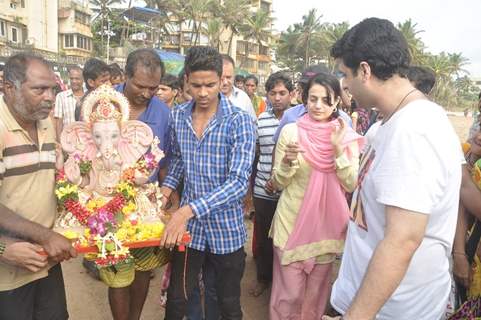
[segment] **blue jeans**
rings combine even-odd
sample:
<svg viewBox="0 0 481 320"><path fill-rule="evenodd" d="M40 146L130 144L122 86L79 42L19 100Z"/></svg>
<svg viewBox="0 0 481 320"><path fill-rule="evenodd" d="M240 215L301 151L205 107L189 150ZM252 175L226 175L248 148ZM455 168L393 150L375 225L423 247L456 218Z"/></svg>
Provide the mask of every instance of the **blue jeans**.
<svg viewBox="0 0 481 320"><path fill-rule="evenodd" d="M218 320L220 316L217 299L215 284L215 274L214 269L210 267L204 266L202 272L203 280L205 291L205 300L204 304L205 312L205 316L203 319L203 315L201 303L200 290L199 285L195 286L187 304L187 320Z"/></svg>

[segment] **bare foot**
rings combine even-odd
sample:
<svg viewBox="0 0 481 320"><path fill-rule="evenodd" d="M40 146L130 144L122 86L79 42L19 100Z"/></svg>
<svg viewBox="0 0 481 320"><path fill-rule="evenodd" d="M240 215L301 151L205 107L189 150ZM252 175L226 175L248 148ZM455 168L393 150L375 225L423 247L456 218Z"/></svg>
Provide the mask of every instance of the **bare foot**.
<svg viewBox="0 0 481 320"><path fill-rule="evenodd" d="M252 288L249 291L249 295L256 297L260 296L264 291L268 289L269 285L268 283L262 282L256 282L256 285Z"/></svg>

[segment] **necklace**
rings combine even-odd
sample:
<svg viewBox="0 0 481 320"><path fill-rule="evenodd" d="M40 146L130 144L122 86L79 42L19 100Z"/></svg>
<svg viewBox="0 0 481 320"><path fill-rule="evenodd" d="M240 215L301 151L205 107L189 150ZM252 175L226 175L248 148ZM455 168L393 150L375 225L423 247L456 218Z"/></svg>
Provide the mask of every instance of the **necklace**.
<svg viewBox="0 0 481 320"><path fill-rule="evenodd" d="M405 95L401 100L397 106L389 116L383 119L381 125L385 124L400 108L403 103L409 95L410 95L418 89L414 88Z"/></svg>

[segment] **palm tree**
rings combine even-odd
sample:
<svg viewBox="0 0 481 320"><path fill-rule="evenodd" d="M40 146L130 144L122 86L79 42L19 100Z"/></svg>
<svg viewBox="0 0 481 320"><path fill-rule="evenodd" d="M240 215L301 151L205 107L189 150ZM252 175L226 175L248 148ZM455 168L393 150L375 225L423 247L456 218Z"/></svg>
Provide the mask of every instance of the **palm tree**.
<svg viewBox="0 0 481 320"><path fill-rule="evenodd" d="M456 75L459 78L461 73L470 74L468 73L470 72L463 68L464 66L468 64L469 61L470 60L462 56L462 53L448 53L448 59L452 69L452 74Z"/></svg>
<svg viewBox="0 0 481 320"><path fill-rule="evenodd" d="M209 41L209 45L217 49L218 50L220 50L220 36L222 29L222 22L220 18L212 18L207 21L207 24L203 25L202 29L202 33L206 35L207 36Z"/></svg>
<svg viewBox="0 0 481 320"><path fill-rule="evenodd" d="M298 46L304 49L304 66L307 67L310 63L310 58L312 54L311 49L313 45L313 42L318 42L318 45L322 40L322 34L321 36L322 26L321 22L322 15L317 16L317 9L311 9L307 14L302 17L303 22L299 24L295 24L295 29L299 30Z"/></svg>
<svg viewBox="0 0 481 320"><path fill-rule="evenodd" d="M342 22L340 23L325 23L323 26L322 36L323 40L323 50L325 54L325 58L329 63L330 66L332 64L332 60L330 56L330 50L335 43L340 39L341 39L344 34L349 28L349 22Z"/></svg>
<svg viewBox="0 0 481 320"><path fill-rule="evenodd" d="M92 6L92 10L96 13L94 20L100 18L101 20L101 48L103 48L104 40L104 32L105 22L107 21L108 17L111 12L111 7L117 4L121 4L125 1L123 0L90 0L90 5Z"/></svg>
<svg viewBox="0 0 481 320"><path fill-rule="evenodd" d="M203 21L207 20L208 15L209 15L213 0L185 0L186 11L187 19L191 21L192 25L193 36L192 36L190 41L191 45L196 45L200 39L200 34L202 29L202 25Z"/></svg>
<svg viewBox="0 0 481 320"><path fill-rule="evenodd" d="M294 26L289 26L287 30L281 33L279 40L276 47L276 59L280 67L289 69L294 77L295 72L300 72L302 69L304 64L303 62L302 55L299 54L299 50L297 45L298 41L299 33L292 27Z"/></svg>
<svg viewBox="0 0 481 320"><path fill-rule="evenodd" d="M263 10L259 10L248 17L244 23L240 28L240 32L244 37L244 39L252 39L258 42L259 48L263 46L268 46L267 42L271 34L271 31L273 19L270 15L270 13ZM245 49L248 51L248 48Z"/></svg>
<svg viewBox="0 0 481 320"><path fill-rule="evenodd" d="M177 0L145 0L146 6L149 7L160 10L162 13L162 22L159 22L159 24L163 23L163 30L165 34L170 34L171 31L168 26L175 24L179 25L178 26L178 30L180 33L179 39L179 43L182 44L183 40L182 25L183 27L184 22L188 20L188 6L190 5L189 1ZM176 19L175 23L171 18L173 15Z"/></svg>
<svg viewBox="0 0 481 320"><path fill-rule="evenodd" d="M397 27L401 32L404 36L408 45L409 52L411 56L412 63L418 65L423 64L425 57L424 51L426 46L419 36L420 33L424 32L424 30L416 30L417 26L417 23L413 23L411 19L409 19L402 23L398 23Z"/></svg>
<svg viewBox="0 0 481 320"><path fill-rule="evenodd" d="M432 91L432 99L441 105L448 107L455 106L458 102L457 91L455 88L455 84L454 77L459 75L462 72L466 72L461 68L469 61L460 54L451 54L443 52L437 55L428 54L426 58L426 66L434 72L436 79L436 84Z"/></svg>
<svg viewBox="0 0 481 320"><path fill-rule="evenodd" d="M230 34L228 42L228 54L231 54L232 44L234 36L240 34L240 29L249 14L249 9L251 6L251 0L223 0L215 4L212 9L215 15L220 18L226 30L230 30Z"/></svg>

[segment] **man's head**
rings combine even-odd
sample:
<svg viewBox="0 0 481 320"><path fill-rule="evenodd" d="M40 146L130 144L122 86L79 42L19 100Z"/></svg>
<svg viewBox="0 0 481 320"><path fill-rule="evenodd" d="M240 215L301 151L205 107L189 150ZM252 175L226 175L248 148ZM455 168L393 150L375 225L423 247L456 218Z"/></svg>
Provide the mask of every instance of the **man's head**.
<svg viewBox="0 0 481 320"><path fill-rule="evenodd" d="M4 69L4 65L2 65L4 64L0 65L0 93L3 93L3 79Z"/></svg>
<svg viewBox="0 0 481 320"><path fill-rule="evenodd" d="M291 100L294 87L291 78L284 72L280 71L270 75L265 84L265 89L267 93L267 98L275 111L283 111L287 109L290 105Z"/></svg>
<svg viewBox="0 0 481 320"><path fill-rule="evenodd" d="M229 55L223 54L222 57L222 61L223 63L221 81L222 82L221 86L221 90L224 95L229 96L230 96L233 90L234 78L234 71L235 65L234 61Z"/></svg>
<svg viewBox="0 0 481 320"><path fill-rule="evenodd" d="M135 106L147 106L150 100L156 93L161 79L164 74L164 66L159 56L155 50L144 48L131 52L128 56L125 68L126 79L124 93L131 103Z"/></svg>
<svg viewBox="0 0 481 320"><path fill-rule="evenodd" d="M252 75L248 75L245 79L245 83L244 88L245 86L245 91L251 99L256 93L258 84L258 80L256 76Z"/></svg>
<svg viewBox="0 0 481 320"><path fill-rule="evenodd" d="M49 64L41 57L25 53L21 53L10 57L6 63L4 71L4 83L5 101L14 116L18 121L31 123L48 117L53 107L55 99L55 95L54 91L56 86L55 75Z"/></svg>
<svg viewBox="0 0 481 320"><path fill-rule="evenodd" d="M370 18L364 20L353 27L344 34L342 38L335 43L331 50L331 56L335 58L340 72L344 77L343 81L358 104L362 106L369 106L373 105L373 97L379 94L379 88L380 84L394 76L405 77L410 64L410 56L407 43L403 35L390 21L377 18Z"/></svg>
<svg viewBox="0 0 481 320"><path fill-rule="evenodd" d="M104 84L110 84L110 77L109 68L107 64L101 60L96 58L91 58L86 61L83 70L83 77L88 91L94 90L100 86Z"/></svg>
<svg viewBox="0 0 481 320"><path fill-rule="evenodd" d="M83 69L78 66L73 66L68 69L68 73L69 81L71 89L75 92L83 90L82 89L83 82L84 80L82 74L82 70Z"/></svg>
<svg viewBox="0 0 481 320"><path fill-rule="evenodd" d="M125 81L124 76L124 74L122 69L117 63L113 63L109 65L110 81L113 86L123 83Z"/></svg>
<svg viewBox="0 0 481 320"><path fill-rule="evenodd" d="M180 104L187 102L191 100L192 100L192 96L190 95L190 91L186 80L185 71L186 70L182 69L178 77L178 83L179 91L177 97L177 102Z"/></svg>
<svg viewBox="0 0 481 320"><path fill-rule="evenodd" d="M425 94L425 95L429 95L436 82L435 75L432 71L424 67L418 66L410 66L407 72L407 77L414 87Z"/></svg>
<svg viewBox="0 0 481 320"><path fill-rule="evenodd" d="M241 75L236 75L235 77L234 84L236 87L242 90L245 90L245 77Z"/></svg>
<svg viewBox="0 0 481 320"><path fill-rule="evenodd" d="M218 103L218 96L220 91L221 79L223 72L223 63L222 58L218 51L211 47L197 46L199 47L192 47L188 52L185 59L185 68L186 80L190 95L191 95L195 102L196 107L208 109L207 108L216 106Z"/></svg>
<svg viewBox="0 0 481 320"><path fill-rule="evenodd" d="M161 79L156 95L157 95L159 99L166 103L168 106L172 106L177 95L179 91L179 80L176 76L169 74L165 74Z"/></svg>

